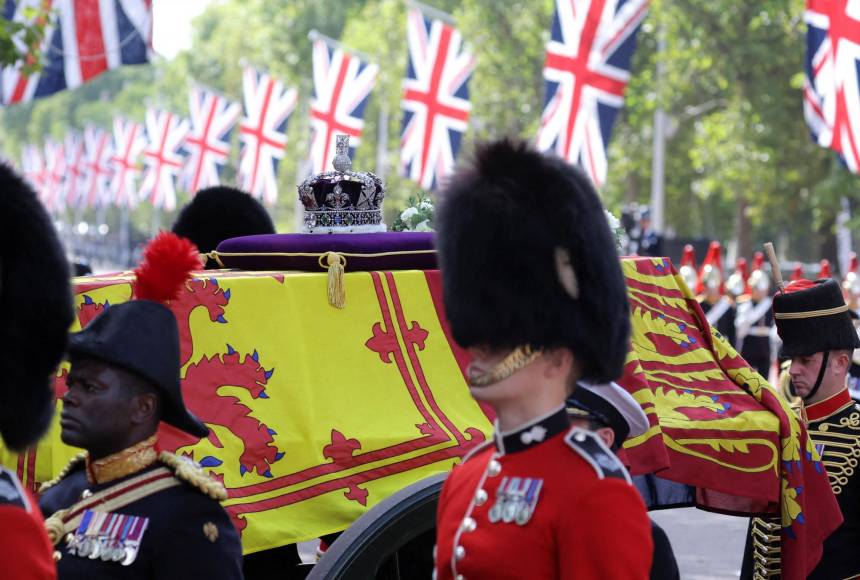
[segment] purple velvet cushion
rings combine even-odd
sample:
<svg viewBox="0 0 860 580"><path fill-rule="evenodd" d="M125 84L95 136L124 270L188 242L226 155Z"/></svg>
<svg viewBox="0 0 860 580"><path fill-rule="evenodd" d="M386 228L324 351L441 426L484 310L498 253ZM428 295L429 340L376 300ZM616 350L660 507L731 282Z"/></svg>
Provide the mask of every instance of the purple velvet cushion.
<svg viewBox="0 0 860 580"><path fill-rule="evenodd" d="M319 263L319 256L331 251L343 254L346 259L345 271L394 270L416 269L421 270L437 269L437 263L432 232L386 232L361 234L279 234L247 236L225 240L218 245L217 251L221 260L225 267L249 270L293 270L319 272L323 270ZM282 254L314 254L311 256L291 256Z"/></svg>

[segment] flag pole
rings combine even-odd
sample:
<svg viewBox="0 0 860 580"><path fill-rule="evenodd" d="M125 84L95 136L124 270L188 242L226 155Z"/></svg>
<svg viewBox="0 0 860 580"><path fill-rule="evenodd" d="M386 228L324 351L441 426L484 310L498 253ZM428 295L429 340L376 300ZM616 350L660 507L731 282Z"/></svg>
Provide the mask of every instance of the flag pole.
<svg viewBox="0 0 860 580"><path fill-rule="evenodd" d="M776 281L778 289L781 295L785 293L785 283L782 276L778 260L772 242L768 242L764 244L764 249L772 268L774 278Z"/></svg>
<svg viewBox="0 0 860 580"><path fill-rule="evenodd" d="M431 6L422 3L415 0L406 0L407 7L413 8L422 12L423 14L432 18L440 20L450 25L455 26L456 22L452 15Z"/></svg>
<svg viewBox="0 0 860 580"><path fill-rule="evenodd" d="M663 235L665 223L664 215L665 201L665 156L666 134L666 115L658 94L658 102L654 114L652 171L651 190L651 220L655 231L659 234ZM660 23L658 28L657 51L656 86L661 86L665 75L666 34L664 25Z"/></svg>

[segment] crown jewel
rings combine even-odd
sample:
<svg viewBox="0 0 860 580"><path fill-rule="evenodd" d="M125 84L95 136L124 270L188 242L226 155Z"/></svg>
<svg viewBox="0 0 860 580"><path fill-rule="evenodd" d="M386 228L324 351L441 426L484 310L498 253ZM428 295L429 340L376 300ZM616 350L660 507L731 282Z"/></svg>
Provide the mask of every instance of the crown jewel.
<svg viewBox="0 0 860 580"><path fill-rule="evenodd" d="M305 180L298 188L299 197L304 207L304 232L309 233L364 233L385 231L386 227L382 219L382 207L384 196L384 182L371 172L356 172L351 169L352 164L349 155L349 135L336 135L336 154L332 163L335 170L314 175Z"/></svg>

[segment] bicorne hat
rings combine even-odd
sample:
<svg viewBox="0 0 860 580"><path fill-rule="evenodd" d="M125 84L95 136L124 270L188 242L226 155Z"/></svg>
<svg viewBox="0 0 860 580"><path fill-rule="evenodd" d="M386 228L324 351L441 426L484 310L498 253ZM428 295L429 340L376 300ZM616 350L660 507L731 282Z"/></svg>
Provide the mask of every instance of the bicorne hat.
<svg viewBox="0 0 860 580"><path fill-rule="evenodd" d="M205 437L210 430L185 407L180 386L180 352L178 328L174 313L161 302L175 298L191 269L199 266L199 258L196 247L185 239L163 232L153 240L145 250L143 263L135 272L137 276L134 286L135 300L111 306L94 319L81 331L71 335L68 351L73 364L76 358L94 359L121 368L147 380L160 393L162 421L197 437Z"/></svg>
<svg viewBox="0 0 860 580"><path fill-rule="evenodd" d="M802 279L791 283L786 288L784 294L778 293L773 297L773 311L778 333L783 342L780 352L780 357L789 358L836 350L851 350L860 347L860 342L838 283L832 279L820 279L814 282Z"/></svg>
<svg viewBox="0 0 860 580"><path fill-rule="evenodd" d="M52 222L33 189L7 165L0 163L0 311L3 315L0 324L0 435L8 449L19 450L35 442L49 426L54 407L53 377L66 349L69 329L74 319L70 285L70 269Z"/></svg>
<svg viewBox="0 0 860 580"><path fill-rule="evenodd" d="M444 303L455 340L463 347L478 346L507 351L526 345L535 349L570 348L582 365L582 380L607 382L621 375L628 347L630 324L626 288L614 240L601 203L590 181L580 170L557 157L541 154L523 143L502 140L479 146L472 162L460 167L441 194L437 214L437 245L444 285Z"/></svg>

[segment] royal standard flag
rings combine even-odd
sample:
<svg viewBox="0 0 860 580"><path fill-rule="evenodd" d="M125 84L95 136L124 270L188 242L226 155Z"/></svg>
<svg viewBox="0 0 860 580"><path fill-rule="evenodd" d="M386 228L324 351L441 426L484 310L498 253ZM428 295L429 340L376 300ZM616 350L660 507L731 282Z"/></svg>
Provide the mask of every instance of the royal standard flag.
<svg viewBox="0 0 860 580"><path fill-rule="evenodd" d="M225 505L242 534L244 551L249 553L342 530L374 504L407 485L432 474L448 471L471 447L489 438L490 423L468 393L464 376L466 357L450 337L441 302L441 283L439 271L357 272L344 275L347 308L332 308L327 301L327 276L323 273L220 271L197 274L171 306L179 321L184 395L189 408L212 428L209 438L197 439L165 426L159 435L162 448L189 455L225 483L230 495ZM821 462L803 427L764 379L756 374L718 333L712 331L694 297L666 259L623 259L634 329L622 385L634 395L650 418L651 430L627 442L623 455L633 473L652 473L696 488L699 506L742 514L772 510L783 515L783 569L800 577L819 559L821 542L841 520ZM60 443L57 424L37 448L19 456L6 453L2 459L31 487L54 476L76 452ZM131 299L131 274L75 279L78 329L112 304ZM66 369L59 370L56 393L63 395Z"/></svg>

